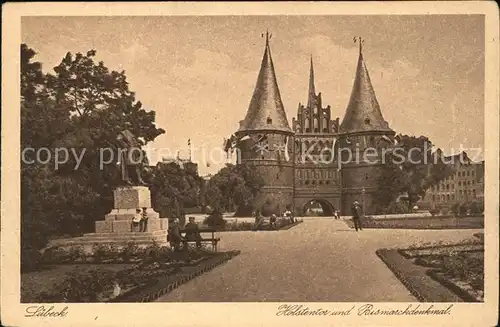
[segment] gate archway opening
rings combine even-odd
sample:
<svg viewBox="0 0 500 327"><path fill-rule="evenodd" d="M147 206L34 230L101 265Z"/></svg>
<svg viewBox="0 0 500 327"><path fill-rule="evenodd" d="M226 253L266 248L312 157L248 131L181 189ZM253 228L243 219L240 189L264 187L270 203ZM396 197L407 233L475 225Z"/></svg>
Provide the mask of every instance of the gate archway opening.
<svg viewBox="0 0 500 327"><path fill-rule="evenodd" d="M329 201L320 199L312 199L314 200L307 201L304 205L303 210L304 216L333 216L334 214L335 209L334 207Z"/></svg>

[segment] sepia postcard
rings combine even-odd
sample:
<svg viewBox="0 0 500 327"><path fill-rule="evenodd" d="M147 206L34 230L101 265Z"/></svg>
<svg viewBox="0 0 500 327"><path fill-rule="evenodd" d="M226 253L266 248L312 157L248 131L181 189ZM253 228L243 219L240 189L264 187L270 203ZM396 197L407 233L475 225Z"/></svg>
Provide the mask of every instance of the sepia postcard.
<svg viewBox="0 0 500 327"><path fill-rule="evenodd" d="M7 3L2 9L1 248L1 324L7 326L442 326L493 326L498 324L499 270L499 16L496 2L251 2Z"/></svg>

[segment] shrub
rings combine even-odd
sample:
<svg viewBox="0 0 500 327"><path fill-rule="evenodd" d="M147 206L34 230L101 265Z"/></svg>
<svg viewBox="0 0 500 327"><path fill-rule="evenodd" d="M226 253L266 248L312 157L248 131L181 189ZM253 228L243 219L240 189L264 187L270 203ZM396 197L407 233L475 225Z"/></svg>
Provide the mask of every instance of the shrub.
<svg viewBox="0 0 500 327"><path fill-rule="evenodd" d="M479 214L483 213L484 209L484 203L476 201L474 201L470 204L469 209L470 213L473 214Z"/></svg>
<svg viewBox="0 0 500 327"><path fill-rule="evenodd" d="M245 231L252 230L254 227L254 223L248 222L240 222L234 221L236 222L233 222L226 224L225 229L227 231Z"/></svg>
<svg viewBox="0 0 500 327"><path fill-rule="evenodd" d="M119 254L119 256L123 261L127 262L131 259L139 255L141 251L140 250L136 243L130 242L127 245L122 248Z"/></svg>
<svg viewBox="0 0 500 327"><path fill-rule="evenodd" d="M443 258L443 271L448 275L467 281L476 289L483 290L484 288L484 257L472 256L465 253L455 253L457 254L452 254Z"/></svg>
<svg viewBox="0 0 500 327"><path fill-rule="evenodd" d="M93 258L95 262L101 262L106 259L112 256L112 249L110 245L108 244L101 244L95 243L92 248L92 252Z"/></svg>
<svg viewBox="0 0 500 327"><path fill-rule="evenodd" d="M429 211L432 216L434 216L438 215L441 211L441 207L438 205L433 205L431 209Z"/></svg>
<svg viewBox="0 0 500 327"><path fill-rule="evenodd" d="M387 208L386 213L389 214L403 214L408 212L408 207L405 203L401 202L392 202Z"/></svg>
<svg viewBox="0 0 500 327"><path fill-rule="evenodd" d="M464 202L460 204L458 208L458 215L461 216L465 216L467 214L469 205L467 204L469 203Z"/></svg>
<svg viewBox="0 0 500 327"><path fill-rule="evenodd" d="M457 202L455 203L450 207L449 211L454 215L458 215L459 213L459 211L460 203Z"/></svg>
<svg viewBox="0 0 500 327"><path fill-rule="evenodd" d="M49 263L53 264L62 263L68 262L70 259L69 251L61 247L53 247L47 249L43 252L42 259L44 263Z"/></svg>
<svg viewBox="0 0 500 327"><path fill-rule="evenodd" d="M222 213L218 212L220 211L216 211L207 216L202 223L210 227L219 229L223 229L227 222L223 217Z"/></svg>
<svg viewBox="0 0 500 327"><path fill-rule="evenodd" d="M144 252L142 256L142 264L149 264L157 262L168 262L172 261L179 260L179 255L185 255L189 251L175 251L168 247L164 246L160 246L156 243L154 243L144 248Z"/></svg>
<svg viewBox="0 0 500 327"><path fill-rule="evenodd" d="M282 215L280 211L281 209L279 204L274 204L271 199L267 199L263 205L261 206L260 211L263 216L268 217L274 214L278 216Z"/></svg>
<svg viewBox="0 0 500 327"><path fill-rule="evenodd" d="M114 285L115 275L112 271L92 269L90 270L84 269L82 270L78 270L67 273L65 279L59 284L55 286L53 291L49 293L46 292L41 294L40 298L41 302L69 302L73 303L90 302L95 302L99 300L100 295Z"/></svg>
<svg viewBox="0 0 500 327"><path fill-rule="evenodd" d="M68 259L70 262L85 261L86 261L87 256L82 246L73 246L69 248L68 253Z"/></svg>
<svg viewBox="0 0 500 327"><path fill-rule="evenodd" d="M444 207L440 209L440 214L443 215L448 215L450 212L451 211L450 208L446 207Z"/></svg>

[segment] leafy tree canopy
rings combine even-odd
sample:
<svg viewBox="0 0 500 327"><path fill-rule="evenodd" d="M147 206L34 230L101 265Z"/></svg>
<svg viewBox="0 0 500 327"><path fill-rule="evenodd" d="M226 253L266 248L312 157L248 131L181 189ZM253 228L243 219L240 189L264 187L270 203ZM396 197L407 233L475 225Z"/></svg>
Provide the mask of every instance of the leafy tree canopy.
<svg viewBox="0 0 500 327"><path fill-rule="evenodd" d="M395 139L397 143L385 152L384 163L381 173L378 178L378 192L376 193L375 200L381 211L395 201L399 195L405 194L409 210L424 196L427 189L436 184L451 174L451 168L443 161L441 157L432 151L432 143L427 137L423 136L418 137L399 134Z"/></svg>
<svg viewBox="0 0 500 327"><path fill-rule="evenodd" d="M21 69L20 73L21 93L21 142L22 150L34 147L34 151L24 151L24 159L21 164L21 182L22 244L24 249L37 249L45 245L49 235L60 234L75 234L93 230L94 221L99 219L112 208L112 190L119 184L118 169L112 160L109 165L100 166L100 148L116 149L114 142L119 131L127 129L137 136L142 144L152 141L165 130L155 126L155 112L145 109L130 90L124 72L111 71L101 62L95 62L96 50L91 50L84 54L78 53L74 55L67 53L51 75L43 73L41 63L34 60L36 52L23 43L20 48ZM45 148L45 156L49 155L53 158L57 148L73 149L79 154L85 151L81 165L75 171L76 163L74 156L70 155L67 163L56 168L53 160L43 164L36 160L36 150Z"/></svg>

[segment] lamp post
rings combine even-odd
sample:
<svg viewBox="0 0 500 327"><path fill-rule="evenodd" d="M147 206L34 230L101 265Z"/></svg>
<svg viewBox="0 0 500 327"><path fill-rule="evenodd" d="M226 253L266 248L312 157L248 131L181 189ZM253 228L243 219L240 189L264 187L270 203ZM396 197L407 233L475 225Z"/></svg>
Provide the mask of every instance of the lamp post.
<svg viewBox="0 0 500 327"><path fill-rule="evenodd" d="M364 215L365 209L365 191L366 193L364 186L362 189L362 211Z"/></svg>

